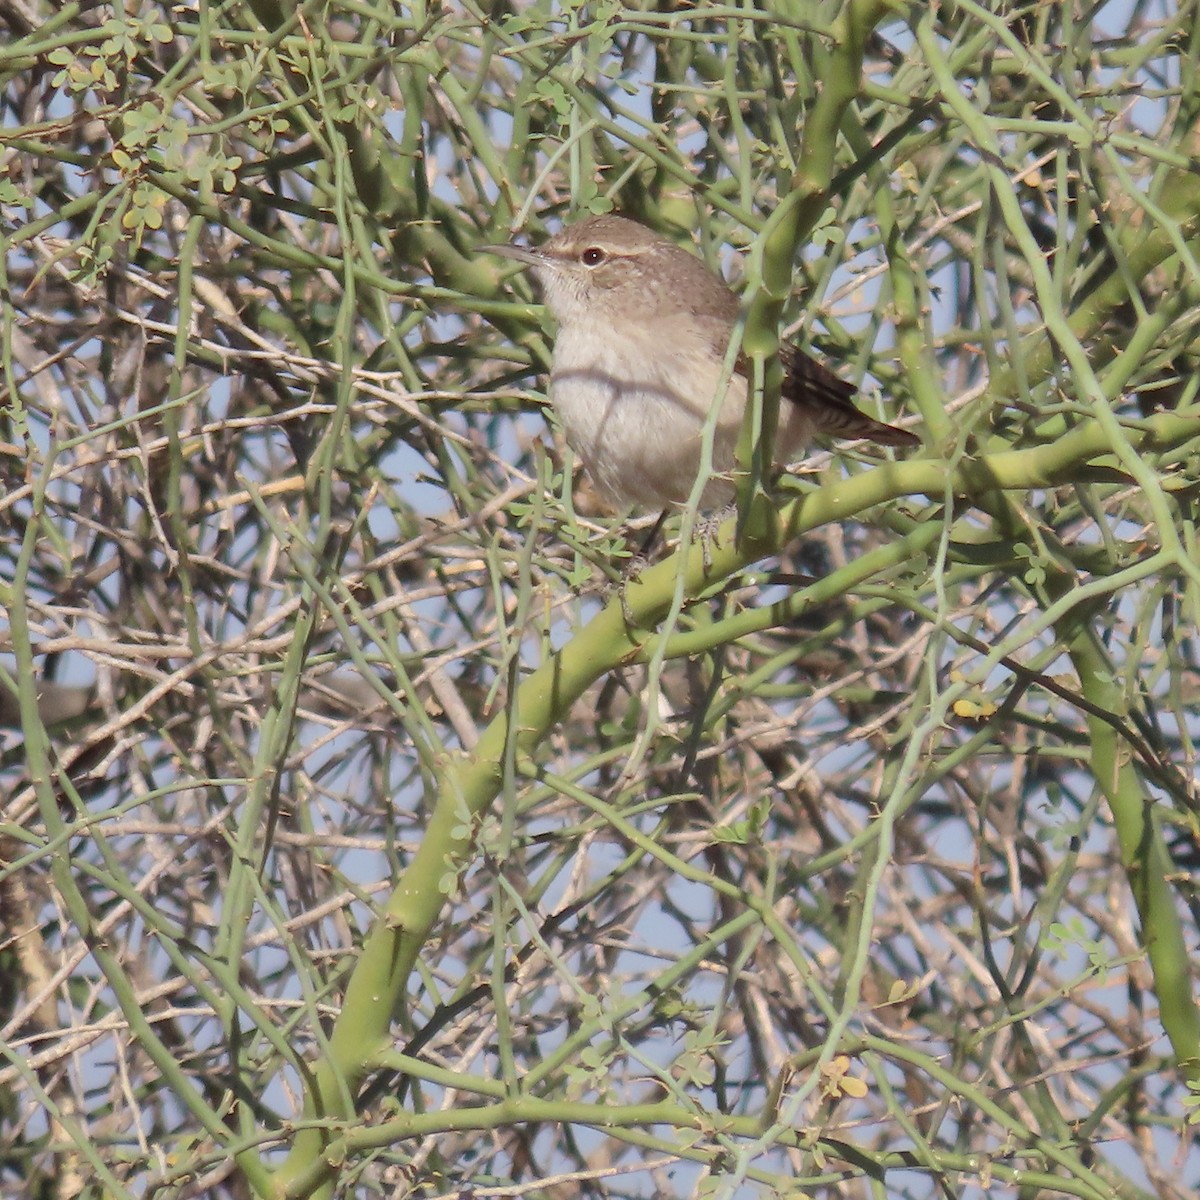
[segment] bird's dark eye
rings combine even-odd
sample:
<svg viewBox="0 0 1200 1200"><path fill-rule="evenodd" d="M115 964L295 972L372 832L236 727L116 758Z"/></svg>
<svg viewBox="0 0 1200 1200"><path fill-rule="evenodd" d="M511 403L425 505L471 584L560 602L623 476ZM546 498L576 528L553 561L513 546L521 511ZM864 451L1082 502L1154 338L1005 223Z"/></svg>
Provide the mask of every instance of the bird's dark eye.
<svg viewBox="0 0 1200 1200"><path fill-rule="evenodd" d="M590 267L597 266L605 260L606 256L604 251L598 247L589 247L583 251L580 257L583 264Z"/></svg>

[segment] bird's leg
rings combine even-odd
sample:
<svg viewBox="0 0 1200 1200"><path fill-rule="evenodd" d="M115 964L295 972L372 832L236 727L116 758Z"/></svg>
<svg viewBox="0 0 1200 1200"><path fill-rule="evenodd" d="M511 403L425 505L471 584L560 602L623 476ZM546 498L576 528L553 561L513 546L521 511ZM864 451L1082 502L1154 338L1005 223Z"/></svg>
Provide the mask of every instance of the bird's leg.
<svg viewBox="0 0 1200 1200"><path fill-rule="evenodd" d="M711 552L721 526L730 518L737 515L737 502L731 502L704 517L696 525L696 536L701 542L704 569L706 574L710 573L712 566Z"/></svg>
<svg viewBox="0 0 1200 1200"><path fill-rule="evenodd" d="M650 563L650 553L657 541L663 525L670 513L670 509L664 509L641 542L626 568L618 585L623 616L627 625L636 627L636 622L628 605L627 592L627 585L637 579L641 572Z"/></svg>
<svg viewBox="0 0 1200 1200"><path fill-rule="evenodd" d="M665 522L670 513L670 509L664 509L643 539L631 562L627 576L633 578L648 564L650 552L654 546Z"/></svg>

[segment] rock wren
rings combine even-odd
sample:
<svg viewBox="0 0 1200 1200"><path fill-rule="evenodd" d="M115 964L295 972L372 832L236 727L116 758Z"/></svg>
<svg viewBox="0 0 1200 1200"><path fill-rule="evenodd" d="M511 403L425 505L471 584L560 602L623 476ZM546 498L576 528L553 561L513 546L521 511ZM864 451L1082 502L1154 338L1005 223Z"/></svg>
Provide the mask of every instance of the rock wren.
<svg viewBox="0 0 1200 1200"><path fill-rule="evenodd" d="M702 430L716 399L739 307L738 297L697 257L633 220L606 214L570 224L535 250L512 244L481 247L485 251L517 261L532 271L559 329L554 342L549 394L570 445L581 459L601 497L620 512L634 506L661 508L686 503L702 465ZM818 432L894 446L919 445L915 435L861 414L852 404L853 387L791 345L780 344L785 379L773 453L778 466L792 460ZM701 506L715 508L734 496L735 451L749 392L742 359L720 401L711 456L712 476L702 489Z"/></svg>

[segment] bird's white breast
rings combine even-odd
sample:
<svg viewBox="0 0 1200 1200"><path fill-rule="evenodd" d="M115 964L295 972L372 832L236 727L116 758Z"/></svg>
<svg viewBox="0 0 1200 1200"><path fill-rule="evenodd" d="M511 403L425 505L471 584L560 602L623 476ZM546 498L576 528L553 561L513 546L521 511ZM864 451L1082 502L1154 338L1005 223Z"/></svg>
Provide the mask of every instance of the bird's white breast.
<svg viewBox="0 0 1200 1200"><path fill-rule="evenodd" d="M617 509L635 505L651 508L687 501L701 465L703 429L720 379L722 362L698 339L654 337L647 329L632 328L620 339L574 325L560 330L556 341L549 396L561 420L568 442L582 460L600 494ZM745 382L737 376L730 382L714 432L711 469L719 475L732 469L741 413L745 402ZM706 486L703 501L706 506L722 503L733 494L729 481L715 478Z"/></svg>

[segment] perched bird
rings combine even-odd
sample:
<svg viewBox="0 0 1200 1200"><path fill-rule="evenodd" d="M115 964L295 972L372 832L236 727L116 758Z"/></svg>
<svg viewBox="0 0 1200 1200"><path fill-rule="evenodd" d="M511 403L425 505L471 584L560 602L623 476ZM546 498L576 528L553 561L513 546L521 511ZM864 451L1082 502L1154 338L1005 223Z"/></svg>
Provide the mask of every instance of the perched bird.
<svg viewBox="0 0 1200 1200"><path fill-rule="evenodd" d="M739 310L738 296L697 257L635 221L614 215L592 216L564 228L536 249L510 244L482 247L531 269L557 325L548 394L569 443L581 459L602 499L621 512L632 507L662 508L687 502L702 465L702 430L717 397L727 351ZM817 432L902 447L920 444L913 434L863 415L851 404L854 388L792 345L780 344L784 378L774 453L778 466L793 460ZM732 499L737 444L747 401L746 363L741 359L720 403L711 455L712 476L704 486L700 505L712 509Z"/></svg>

